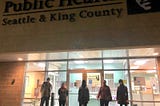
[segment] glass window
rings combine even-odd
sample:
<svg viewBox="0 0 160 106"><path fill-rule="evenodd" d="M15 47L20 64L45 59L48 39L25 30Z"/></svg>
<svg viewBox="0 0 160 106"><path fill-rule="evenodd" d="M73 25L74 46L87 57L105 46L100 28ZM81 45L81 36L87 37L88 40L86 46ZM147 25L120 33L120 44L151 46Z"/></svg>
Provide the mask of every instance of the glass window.
<svg viewBox="0 0 160 106"><path fill-rule="evenodd" d="M67 70L67 61L63 61L59 62L48 62L49 66L48 68L49 72L51 70Z"/></svg>
<svg viewBox="0 0 160 106"><path fill-rule="evenodd" d="M30 53L32 54L28 54L28 60L46 60L46 53Z"/></svg>
<svg viewBox="0 0 160 106"><path fill-rule="evenodd" d="M45 69L46 63L44 62L27 62L26 65L26 71L45 71Z"/></svg>
<svg viewBox="0 0 160 106"><path fill-rule="evenodd" d="M160 91L158 80L158 78L157 71L155 70L131 70L131 78L132 92L133 100L138 101L153 101L158 100L159 102L159 98L160 96L157 96L160 94L159 90ZM139 103L140 106L146 106L147 103L143 102ZM153 105L153 102L152 103Z"/></svg>
<svg viewBox="0 0 160 106"><path fill-rule="evenodd" d="M100 60L90 60L86 61L80 60L76 60L74 61L69 61L69 69L102 69L102 61Z"/></svg>
<svg viewBox="0 0 160 106"><path fill-rule="evenodd" d="M101 58L102 56L102 52L97 50L98 51L81 51L69 52L69 59L73 59L84 58Z"/></svg>
<svg viewBox="0 0 160 106"><path fill-rule="evenodd" d="M129 49L129 56L155 56L159 55L159 49L157 48L140 48L138 49Z"/></svg>
<svg viewBox="0 0 160 106"><path fill-rule="evenodd" d="M47 60L54 60L63 59L67 59L67 52L59 52L57 53L47 53Z"/></svg>
<svg viewBox="0 0 160 106"><path fill-rule="evenodd" d="M69 82L69 106L78 106L78 100L77 102L78 98L78 92L79 88L81 85L82 80L83 76L82 73L70 73L69 77L70 75Z"/></svg>
<svg viewBox="0 0 160 106"><path fill-rule="evenodd" d="M109 60L111 59L104 59L103 61L104 65L104 69L127 69L127 61L124 59L114 60L116 59Z"/></svg>
<svg viewBox="0 0 160 106"><path fill-rule="evenodd" d="M40 101L40 99L35 99L37 98L41 98L41 96L40 89L45 77L45 73L43 72L27 72L25 76L25 90L24 95L24 99L23 103L24 101L24 106L27 106L27 104L31 104L30 105L34 104L38 106Z"/></svg>
<svg viewBox="0 0 160 106"><path fill-rule="evenodd" d="M124 83L128 88L128 94L128 95L130 99L130 95L129 94L130 94L129 89L129 84L128 80L129 82L128 78L129 80L128 75L128 71L104 71L104 80L106 80L106 84L110 87L111 91L112 97L113 100L116 100L117 92L117 88L119 85L119 79L122 79ZM115 101L112 101L111 104L111 106L117 106L117 102Z"/></svg>
<svg viewBox="0 0 160 106"><path fill-rule="evenodd" d="M55 102L55 106L58 106L58 96L59 98L58 94L58 90L61 86L61 84L66 82L67 81L67 77L66 72L48 72L48 77L52 80L49 82L51 82L53 87L52 92L53 94L54 92L55 99L54 97L55 101L53 102Z"/></svg>
<svg viewBox="0 0 160 106"><path fill-rule="evenodd" d="M149 58L144 58L146 59L130 59L130 69L136 69L134 70L139 69L156 69L156 60L152 58L153 59Z"/></svg>
<svg viewBox="0 0 160 106"><path fill-rule="evenodd" d="M105 58L110 57L108 58L113 57L126 57L127 55L127 54L126 50L122 49L123 50L103 50L103 57L107 57Z"/></svg>

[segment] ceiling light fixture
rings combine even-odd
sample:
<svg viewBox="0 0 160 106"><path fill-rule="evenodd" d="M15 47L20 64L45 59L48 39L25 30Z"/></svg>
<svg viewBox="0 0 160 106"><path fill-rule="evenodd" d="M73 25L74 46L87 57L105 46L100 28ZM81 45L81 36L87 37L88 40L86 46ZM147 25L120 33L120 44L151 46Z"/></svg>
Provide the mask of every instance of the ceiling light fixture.
<svg viewBox="0 0 160 106"><path fill-rule="evenodd" d="M42 68L46 67L45 66L45 63L38 63L38 66Z"/></svg>
<svg viewBox="0 0 160 106"><path fill-rule="evenodd" d="M130 69L138 69L140 67L138 66L131 66Z"/></svg>
<svg viewBox="0 0 160 106"><path fill-rule="evenodd" d="M19 58L16 60L21 61L23 60L23 58Z"/></svg>
<svg viewBox="0 0 160 106"><path fill-rule="evenodd" d="M79 60L81 61L74 61L74 63L79 64L84 64L86 62Z"/></svg>
<svg viewBox="0 0 160 106"><path fill-rule="evenodd" d="M154 57L155 56L159 55L159 53L153 53Z"/></svg>
<svg viewBox="0 0 160 106"><path fill-rule="evenodd" d="M146 60L139 60L135 62L134 61L134 65L143 65L148 61Z"/></svg>
<svg viewBox="0 0 160 106"><path fill-rule="evenodd" d="M104 63L113 63L115 61L113 60L103 60Z"/></svg>

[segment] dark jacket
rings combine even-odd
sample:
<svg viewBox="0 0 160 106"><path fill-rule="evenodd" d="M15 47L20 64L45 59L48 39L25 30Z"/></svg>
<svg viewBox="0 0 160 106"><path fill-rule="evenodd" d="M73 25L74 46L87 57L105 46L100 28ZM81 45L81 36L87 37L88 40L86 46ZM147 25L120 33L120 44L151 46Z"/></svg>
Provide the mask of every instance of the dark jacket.
<svg viewBox="0 0 160 106"><path fill-rule="evenodd" d="M89 91L87 87L80 87L78 93L78 100L80 104L88 103L89 99Z"/></svg>
<svg viewBox="0 0 160 106"><path fill-rule="evenodd" d="M66 97L68 96L68 90L65 88L61 88L63 87L59 88L58 92L59 96L59 101L66 101Z"/></svg>
<svg viewBox="0 0 160 106"><path fill-rule="evenodd" d="M120 85L117 90L117 96L118 104L128 104L128 91L126 86L122 85Z"/></svg>
<svg viewBox="0 0 160 106"><path fill-rule="evenodd" d="M43 82L42 86L41 87L41 96L44 97L50 97L51 89L52 89L52 85L48 82Z"/></svg>
<svg viewBox="0 0 160 106"><path fill-rule="evenodd" d="M97 97L104 100L109 101L113 100L112 99L111 92L109 86L103 86L105 87L101 87L98 93L98 96Z"/></svg>

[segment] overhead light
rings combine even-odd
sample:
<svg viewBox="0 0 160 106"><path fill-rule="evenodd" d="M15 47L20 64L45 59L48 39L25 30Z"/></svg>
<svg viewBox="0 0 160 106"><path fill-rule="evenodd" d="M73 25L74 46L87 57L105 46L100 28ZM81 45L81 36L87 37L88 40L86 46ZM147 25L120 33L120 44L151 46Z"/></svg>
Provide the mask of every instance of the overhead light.
<svg viewBox="0 0 160 106"><path fill-rule="evenodd" d="M153 53L154 57L155 56L159 55L159 53Z"/></svg>
<svg viewBox="0 0 160 106"><path fill-rule="evenodd" d="M131 66L130 69L138 69L140 67L138 66Z"/></svg>
<svg viewBox="0 0 160 106"><path fill-rule="evenodd" d="M146 71L146 73L155 73L157 71L155 70L150 70Z"/></svg>
<svg viewBox="0 0 160 106"><path fill-rule="evenodd" d="M23 60L23 58L19 58L16 60L21 61Z"/></svg>
<svg viewBox="0 0 160 106"><path fill-rule="evenodd" d="M79 60L81 61L74 61L74 63L79 64L84 64L86 62Z"/></svg>
<svg viewBox="0 0 160 106"><path fill-rule="evenodd" d="M38 66L42 68L46 67L45 66L45 63L38 63Z"/></svg>
<svg viewBox="0 0 160 106"><path fill-rule="evenodd" d="M146 60L139 60L135 62L134 61L134 65L143 65L148 61Z"/></svg>
<svg viewBox="0 0 160 106"><path fill-rule="evenodd" d="M103 60L104 63L113 63L115 61L113 60Z"/></svg>

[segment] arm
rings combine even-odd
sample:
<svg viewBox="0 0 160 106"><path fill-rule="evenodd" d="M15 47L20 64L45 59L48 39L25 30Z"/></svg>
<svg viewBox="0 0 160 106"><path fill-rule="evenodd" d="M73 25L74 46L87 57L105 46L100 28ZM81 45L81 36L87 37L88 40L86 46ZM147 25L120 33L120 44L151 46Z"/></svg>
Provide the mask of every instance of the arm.
<svg viewBox="0 0 160 106"><path fill-rule="evenodd" d="M68 97L68 90L66 88L66 94Z"/></svg>
<svg viewBox="0 0 160 106"><path fill-rule="evenodd" d="M108 87L109 89L109 94L112 98L110 87Z"/></svg>
<svg viewBox="0 0 160 106"><path fill-rule="evenodd" d="M80 101L80 93L81 91L79 87L78 96L78 101Z"/></svg>
<svg viewBox="0 0 160 106"><path fill-rule="evenodd" d="M58 94L59 96L60 94L60 89L59 87Z"/></svg>
<svg viewBox="0 0 160 106"><path fill-rule="evenodd" d="M101 88L100 87L97 97L97 100L100 96L101 92Z"/></svg>
<svg viewBox="0 0 160 106"><path fill-rule="evenodd" d="M126 86L126 92L125 97L126 95L126 100L128 100L128 90Z"/></svg>
<svg viewBox="0 0 160 106"><path fill-rule="evenodd" d="M43 92L44 84L44 82L41 86L40 92L42 93Z"/></svg>
<svg viewBox="0 0 160 106"><path fill-rule="evenodd" d="M89 98L87 98L89 102L90 98L89 89L87 87L87 96Z"/></svg>
<svg viewBox="0 0 160 106"><path fill-rule="evenodd" d="M116 100L118 100L119 96L119 86L117 89L117 95Z"/></svg>

